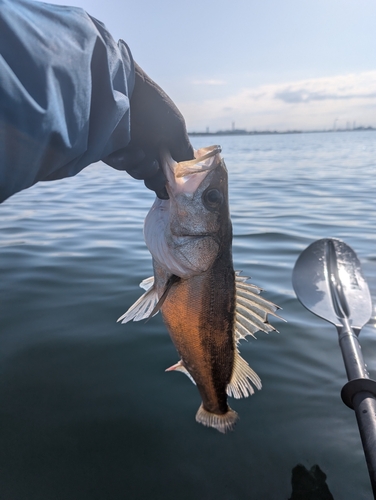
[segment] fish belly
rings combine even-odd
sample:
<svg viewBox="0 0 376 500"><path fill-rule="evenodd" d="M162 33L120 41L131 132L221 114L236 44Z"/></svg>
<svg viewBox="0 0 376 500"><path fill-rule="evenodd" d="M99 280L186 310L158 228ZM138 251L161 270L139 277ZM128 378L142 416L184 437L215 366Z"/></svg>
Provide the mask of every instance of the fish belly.
<svg viewBox="0 0 376 500"><path fill-rule="evenodd" d="M180 281L172 287L162 308L162 314L172 340L186 368L195 380L203 402L202 406L205 411L211 414L225 415L228 411L226 388L230 381L233 369L235 350L234 333L234 284L235 280L233 268L229 267L217 275L214 268L204 274Z"/></svg>

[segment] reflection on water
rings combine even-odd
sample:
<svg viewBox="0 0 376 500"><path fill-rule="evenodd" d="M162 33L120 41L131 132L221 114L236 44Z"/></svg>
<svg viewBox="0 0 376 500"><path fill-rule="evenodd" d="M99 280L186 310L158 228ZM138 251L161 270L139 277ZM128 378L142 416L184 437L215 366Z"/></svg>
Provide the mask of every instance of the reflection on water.
<svg viewBox="0 0 376 500"><path fill-rule="evenodd" d="M146 323L116 324L116 320L140 294L138 283L152 274L151 261L142 238L142 222L154 199L140 183L99 163L74 178L38 185L10 199L0 206L0 304L0 404L0 491L5 500L96 499L184 499L200 498L221 500L266 499L287 499L291 493L291 471L298 462L309 469L317 463L327 476L327 483L334 499L361 500L372 496L354 414L340 400L340 390L346 380L335 328L310 314L299 304L291 287L291 271L299 254L311 241L325 237L338 237L356 250L372 292L376 296L375 173L376 134L371 132L219 138L229 172L231 209L234 226L234 266L252 277L252 282L266 289L265 297L283 307L282 315L289 322L272 321L281 333L257 334L257 341L242 342L242 354L263 380L263 390L246 400L230 401L241 417L235 432L224 436L195 424L194 417L200 402L197 391L185 376L163 371L178 358L159 316ZM371 375L376 376L376 347L374 326L368 324L361 332L362 349ZM195 147L208 146L208 138L194 138Z"/></svg>

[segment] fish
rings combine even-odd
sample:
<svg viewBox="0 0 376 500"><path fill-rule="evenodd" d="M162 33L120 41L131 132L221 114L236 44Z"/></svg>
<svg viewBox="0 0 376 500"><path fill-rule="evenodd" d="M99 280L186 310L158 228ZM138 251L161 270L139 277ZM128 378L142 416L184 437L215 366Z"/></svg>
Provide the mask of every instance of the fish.
<svg viewBox="0 0 376 500"><path fill-rule="evenodd" d="M166 187L170 199L164 200L157 198L146 217L144 225L144 238L153 260L154 275L141 282L140 287L146 291L118 320L124 323L150 318L160 311L180 360L165 371L180 371L187 375L197 387L202 400L195 421L224 433L233 429L239 415L228 405L228 395L237 398L246 397L254 394L254 388L261 389L261 380L239 353L239 341L260 330L266 332L277 331L268 321L268 314L277 316L276 311L280 308L260 295L261 289L248 282L249 278L234 270L232 255L232 225L230 217L228 190L228 173L218 145L196 150L194 160L176 163L167 149L161 150L161 164L167 180Z"/></svg>

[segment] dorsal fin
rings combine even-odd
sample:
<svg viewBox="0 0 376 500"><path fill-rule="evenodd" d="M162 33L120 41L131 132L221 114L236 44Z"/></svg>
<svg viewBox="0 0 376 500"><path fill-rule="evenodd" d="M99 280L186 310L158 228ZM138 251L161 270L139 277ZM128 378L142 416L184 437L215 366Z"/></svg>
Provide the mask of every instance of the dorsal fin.
<svg viewBox="0 0 376 500"><path fill-rule="evenodd" d="M276 330L273 326L268 323L268 313L279 317L275 312L279 307L259 295L261 288L246 282L249 278L245 276L241 276L239 271L235 271L236 298L235 323L235 339L236 343L250 335L254 337L254 333L260 330L267 332ZM238 349L235 349L234 364L231 380L226 389L227 394L236 398L247 397L255 393L252 384L258 389L261 389L261 381L257 374L252 370L248 364L240 355Z"/></svg>
<svg viewBox="0 0 376 500"><path fill-rule="evenodd" d="M270 314L280 318L275 312L281 308L259 295L261 289L254 285L246 282L249 278L245 276L241 276L239 271L235 271L236 297L235 333L236 342L250 335L254 337L254 333L260 330L268 333L270 331L277 331L273 326L269 324L267 316Z"/></svg>

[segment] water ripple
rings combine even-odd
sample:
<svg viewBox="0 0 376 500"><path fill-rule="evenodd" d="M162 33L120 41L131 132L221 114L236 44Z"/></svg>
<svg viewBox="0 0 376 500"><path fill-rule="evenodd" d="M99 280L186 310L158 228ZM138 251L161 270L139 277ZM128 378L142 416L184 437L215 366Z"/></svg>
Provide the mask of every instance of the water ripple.
<svg viewBox="0 0 376 500"><path fill-rule="evenodd" d="M341 237L357 251L372 292L376 298L376 209L374 201L376 186L376 133L370 132L352 133L230 137L214 138L220 140L230 176L230 199L234 233L234 265L265 290L262 295L283 307L281 314L287 321L271 320L280 333L257 334L258 339L242 343L241 352L263 380L263 390L247 400L230 402L242 417L234 434L223 436L197 425L193 418L200 401L196 389L180 374L165 374L164 369L177 361L177 355L159 316L146 323L119 325L116 320L140 295L139 281L152 274L151 259L143 241L142 224L154 198L140 182L98 163L72 179L40 184L7 200L0 208L0 346L0 424L2 444L0 452L4 498L38 500L85 498L183 499L202 498L228 500L290 497L290 471L298 462L310 467L317 462L327 475L333 497L348 500L369 498L371 494L354 415L340 402L339 392L346 378L334 328L305 311L296 298L291 286L291 273L298 254L313 240L323 237ZM376 343L373 325L367 325L362 332L363 353L375 378L376 374ZM207 146L208 137L193 138L196 147Z"/></svg>

